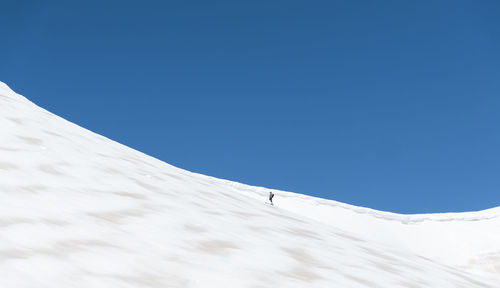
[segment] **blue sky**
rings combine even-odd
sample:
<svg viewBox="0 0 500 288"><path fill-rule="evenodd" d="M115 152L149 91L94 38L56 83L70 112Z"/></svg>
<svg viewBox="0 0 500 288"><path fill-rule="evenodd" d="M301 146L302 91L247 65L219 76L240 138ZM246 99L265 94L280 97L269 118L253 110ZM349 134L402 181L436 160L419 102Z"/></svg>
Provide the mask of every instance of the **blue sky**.
<svg viewBox="0 0 500 288"><path fill-rule="evenodd" d="M476 210L500 206L500 31L500 1L77 1L0 1L1 62L0 80L39 105L73 122L181 168L225 179L328 198L356 205L403 213L415 213Z"/></svg>

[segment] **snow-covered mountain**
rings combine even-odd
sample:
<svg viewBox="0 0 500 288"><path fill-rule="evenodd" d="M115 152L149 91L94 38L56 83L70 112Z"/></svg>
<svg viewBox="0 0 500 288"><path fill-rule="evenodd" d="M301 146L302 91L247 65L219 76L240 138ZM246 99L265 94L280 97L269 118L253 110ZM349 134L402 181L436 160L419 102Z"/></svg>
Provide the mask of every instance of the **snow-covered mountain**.
<svg viewBox="0 0 500 288"><path fill-rule="evenodd" d="M0 82L0 218L0 287L66 288L73 287L250 287L399 287L474 288L500 287L500 208L477 212L449 214L402 215L378 211L293 193L274 190L276 206L264 205L269 189L250 186L193 173L177 168L82 128L38 107Z"/></svg>

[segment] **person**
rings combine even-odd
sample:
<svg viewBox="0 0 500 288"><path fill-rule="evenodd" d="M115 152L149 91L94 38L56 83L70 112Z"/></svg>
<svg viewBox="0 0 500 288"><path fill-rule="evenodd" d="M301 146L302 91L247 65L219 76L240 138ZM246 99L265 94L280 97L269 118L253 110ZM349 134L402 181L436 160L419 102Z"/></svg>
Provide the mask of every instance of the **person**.
<svg viewBox="0 0 500 288"><path fill-rule="evenodd" d="M273 201L272 200L274 196L274 193L270 192L269 193L269 200L271 205L273 205Z"/></svg>

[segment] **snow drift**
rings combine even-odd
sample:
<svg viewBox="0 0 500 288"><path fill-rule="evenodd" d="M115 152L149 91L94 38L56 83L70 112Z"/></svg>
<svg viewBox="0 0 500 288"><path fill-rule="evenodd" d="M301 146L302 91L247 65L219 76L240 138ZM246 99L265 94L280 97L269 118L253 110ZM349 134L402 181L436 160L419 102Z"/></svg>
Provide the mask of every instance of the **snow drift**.
<svg viewBox="0 0 500 288"><path fill-rule="evenodd" d="M38 107L0 82L0 232L0 287L239 287L430 287L443 288L500 287L500 221L498 208L477 212L450 214L402 215L378 211L288 192L274 191L276 207L263 204L270 189L245 185L189 172L172 166L77 126Z"/></svg>

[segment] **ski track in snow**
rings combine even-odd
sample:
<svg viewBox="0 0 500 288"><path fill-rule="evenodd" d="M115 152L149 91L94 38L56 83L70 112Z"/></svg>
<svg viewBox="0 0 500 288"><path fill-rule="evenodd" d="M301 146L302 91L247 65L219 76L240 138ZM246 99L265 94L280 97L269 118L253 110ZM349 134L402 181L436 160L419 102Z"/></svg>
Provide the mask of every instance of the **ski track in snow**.
<svg viewBox="0 0 500 288"><path fill-rule="evenodd" d="M275 206L263 205L270 189L245 185L189 172L172 166L82 128L38 107L0 82L0 195L2 206L0 213L0 287L296 287L398 287L475 288L500 287L500 255L499 208L479 212L417 215L402 215L374 210L288 192L273 190Z"/></svg>

